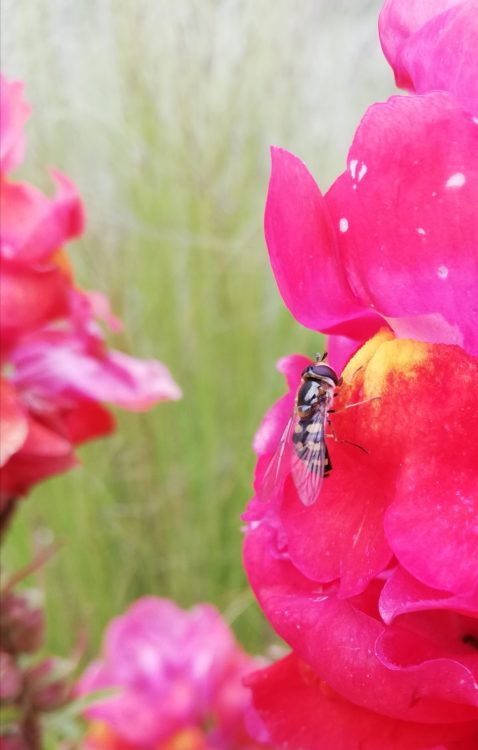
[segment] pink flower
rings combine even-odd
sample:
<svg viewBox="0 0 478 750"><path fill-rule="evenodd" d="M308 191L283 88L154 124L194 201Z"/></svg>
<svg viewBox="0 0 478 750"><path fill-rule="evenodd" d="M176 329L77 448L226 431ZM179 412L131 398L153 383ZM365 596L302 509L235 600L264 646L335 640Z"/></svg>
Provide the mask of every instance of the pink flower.
<svg viewBox="0 0 478 750"><path fill-rule="evenodd" d="M91 734L92 747L99 750L126 746L132 750L166 750L184 747L193 750L251 750L257 746L247 735L245 721L249 705L249 692L242 684L242 677L258 665L239 648L217 611L209 605L199 605L188 611L181 610L169 600L146 596L132 605L126 613L112 621L106 632L102 659L92 663L80 681L78 689L82 695L107 688L118 688L117 694L107 699L100 700L87 710L87 717L94 722ZM181 736L185 744L177 741Z"/></svg>
<svg viewBox="0 0 478 750"><path fill-rule="evenodd" d="M0 506L26 492L36 482L70 468L77 462L74 449L80 443L114 430L114 419L103 405L104 401L135 411L147 409L159 401L180 398L181 392L164 365L154 360L140 360L107 348L97 321L102 320L115 330L121 325L110 312L107 300L100 293L86 293L75 288L73 276L63 245L83 231L83 207L72 183L58 172L53 173L58 193L50 200L29 184L8 182L6 172L19 164L24 147L22 126L29 112L22 98L22 85L1 79L2 159L1 192L2 226L0 234L1 267L0 280L0 329L3 371L0 387L2 405L0 469Z"/></svg>
<svg viewBox="0 0 478 750"><path fill-rule="evenodd" d="M319 493L305 503L291 462L321 431L306 431L296 401L303 371L311 362L298 354L280 361L279 368L287 378L287 392L267 413L254 441L257 459L254 485L256 493L245 514L247 525L244 559L251 585L271 624L292 649L293 655L250 678L254 703L276 747L293 750L470 750L478 746L478 388L478 218L478 131L475 108L478 40L475 3L386 2L381 21L382 39L401 84L424 95L389 99L368 109L354 137L346 169L323 197L306 167L293 155L275 148L265 216L266 238L274 274L287 307L302 325L330 334L327 349L338 374L346 363L323 429L332 468ZM297 420L296 440L283 441L291 418ZM269 468L280 454L288 460L272 476ZM450 59L463 63L452 70Z"/></svg>
<svg viewBox="0 0 478 750"><path fill-rule="evenodd" d="M478 4L476 0L386 0L380 16L379 27L383 50L394 71L397 85L420 94L440 89L452 94L463 108L473 113L478 113L478 88L476 84L476 72L478 68L478 50L476 42L478 35Z"/></svg>

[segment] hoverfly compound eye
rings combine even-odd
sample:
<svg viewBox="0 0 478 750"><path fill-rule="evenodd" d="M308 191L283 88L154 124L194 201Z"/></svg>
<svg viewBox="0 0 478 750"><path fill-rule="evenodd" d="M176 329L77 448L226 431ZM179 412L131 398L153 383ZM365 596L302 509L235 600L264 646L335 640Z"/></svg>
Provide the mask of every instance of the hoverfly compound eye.
<svg viewBox="0 0 478 750"><path fill-rule="evenodd" d="M314 377L318 379L326 379L332 381L335 385L339 385L340 378L335 371L331 366L323 363L319 363L310 367L310 376Z"/></svg>

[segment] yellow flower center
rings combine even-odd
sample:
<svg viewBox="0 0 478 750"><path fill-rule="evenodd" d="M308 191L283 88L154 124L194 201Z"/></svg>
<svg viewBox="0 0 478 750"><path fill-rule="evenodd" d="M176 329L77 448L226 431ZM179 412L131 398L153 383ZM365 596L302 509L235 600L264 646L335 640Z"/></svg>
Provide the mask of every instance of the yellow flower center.
<svg viewBox="0 0 478 750"><path fill-rule="evenodd" d="M363 399L371 398L382 394L386 389L388 379L395 374L410 379L416 378L418 368L425 360L429 351L430 344L415 341L407 339L396 339L391 331L382 330L371 339L354 355L345 368L343 374L344 382L352 384L356 376L362 370L361 377L357 379L363 383Z"/></svg>

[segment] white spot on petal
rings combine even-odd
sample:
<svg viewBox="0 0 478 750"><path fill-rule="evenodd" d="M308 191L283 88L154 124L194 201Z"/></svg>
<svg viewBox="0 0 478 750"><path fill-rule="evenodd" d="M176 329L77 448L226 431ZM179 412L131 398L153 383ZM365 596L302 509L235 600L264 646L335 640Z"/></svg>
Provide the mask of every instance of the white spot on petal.
<svg viewBox="0 0 478 750"><path fill-rule="evenodd" d="M446 279L449 273L448 268L444 265L440 265L437 270L437 273L438 277L442 279Z"/></svg>
<svg viewBox="0 0 478 750"><path fill-rule="evenodd" d="M362 164L362 166L360 168L357 179L360 182L366 174L368 170L367 166L364 164Z"/></svg>
<svg viewBox="0 0 478 750"><path fill-rule="evenodd" d="M446 188L460 188L466 183L466 179L464 173L458 172L449 177L446 183Z"/></svg>
<svg viewBox="0 0 478 750"><path fill-rule="evenodd" d="M339 228L340 232L344 233L348 231L349 225L348 219L344 217L339 220Z"/></svg>
<svg viewBox="0 0 478 750"><path fill-rule="evenodd" d="M350 168L350 172L353 179L355 179L356 170L358 162L358 160L351 160L349 170Z"/></svg>
<svg viewBox="0 0 478 750"><path fill-rule="evenodd" d="M421 227L417 227L416 230L418 234L423 236L426 235L426 231L425 229Z"/></svg>

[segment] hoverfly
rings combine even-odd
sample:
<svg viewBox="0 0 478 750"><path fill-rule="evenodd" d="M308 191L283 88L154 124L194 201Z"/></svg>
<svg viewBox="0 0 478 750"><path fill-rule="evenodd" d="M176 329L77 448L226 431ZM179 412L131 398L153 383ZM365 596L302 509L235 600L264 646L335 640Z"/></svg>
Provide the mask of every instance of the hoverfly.
<svg viewBox="0 0 478 750"><path fill-rule="evenodd" d="M325 363L326 352L322 357L317 353L315 363L306 367L301 374L301 382L295 398L294 411L284 431L276 451L271 460L264 477L261 494L270 495L278 485L283 482L290 471L301 502L306 506L310 506L317 500L324 477L328 476L332 469L326 442L326 427L336 389L343 381L331 366Z"/></svg>

